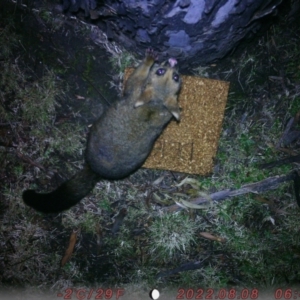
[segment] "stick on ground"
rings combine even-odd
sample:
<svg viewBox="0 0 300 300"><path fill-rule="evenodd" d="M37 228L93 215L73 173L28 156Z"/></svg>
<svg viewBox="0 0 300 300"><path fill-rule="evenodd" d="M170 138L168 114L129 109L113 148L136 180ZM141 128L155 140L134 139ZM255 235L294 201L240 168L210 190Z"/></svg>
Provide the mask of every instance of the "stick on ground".
<svg viewBox="0 0 300 300"><path fill-rule="evenodd" d="M191 200L190 203L195 204L202 204L206 203L210 201L209 199L216 201L221 201L231 197L233 197L249 193L261 193L270 190L275 189L281 184L288 181L293 180L294 184L295 195L297 203L300 208L300 199L299 195L300 187L300 178L297 172L294 171L286 175L278 176L271 177L255 183L244 185L239 189L233 190L228 189L211 194L206 197L202 197L196 198ZM171 212L184 209L176 204L171 206L166 207L165 210Z"/></svg>

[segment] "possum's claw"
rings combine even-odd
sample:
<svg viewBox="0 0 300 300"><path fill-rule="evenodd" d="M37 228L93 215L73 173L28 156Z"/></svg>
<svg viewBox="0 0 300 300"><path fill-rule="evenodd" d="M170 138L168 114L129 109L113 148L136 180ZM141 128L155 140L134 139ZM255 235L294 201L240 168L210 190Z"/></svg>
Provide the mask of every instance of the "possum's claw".
<svg viewBox="0 0 300 300"><path fill-rule="evenodd" d="M153 48L148 48L146 51L146 56L152 57L151 58L155 61L157 61L158 57L158 55L156 51L155 52Z"/></svg>

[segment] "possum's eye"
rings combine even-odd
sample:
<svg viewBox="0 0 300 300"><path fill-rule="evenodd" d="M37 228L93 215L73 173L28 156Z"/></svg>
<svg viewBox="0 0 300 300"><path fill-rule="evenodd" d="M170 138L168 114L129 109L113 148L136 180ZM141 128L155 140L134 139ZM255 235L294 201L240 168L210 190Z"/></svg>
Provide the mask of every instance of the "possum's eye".
<svg viewBox="0 0 300 300"><path fill-rule="evenodd" d="M173 80L176 82L180 81L179 80L179 75L175 73L173 75Z"/></svg>
<svg viewBox="0 0 300 300"><path fill-rule="evenodd" d="M166 71L164 68L159 68L156 72L157 75L160 76L164 75Z"/></svg>

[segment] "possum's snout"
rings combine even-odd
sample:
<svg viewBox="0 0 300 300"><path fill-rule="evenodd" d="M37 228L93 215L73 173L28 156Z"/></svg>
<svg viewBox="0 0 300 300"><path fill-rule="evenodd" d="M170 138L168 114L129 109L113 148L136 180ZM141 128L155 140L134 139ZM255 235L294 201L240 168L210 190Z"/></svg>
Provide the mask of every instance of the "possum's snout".
<svg viewBox="0 0 300 300"><path fill-rule="evenodd" d="M169 63L172 68L176 66L177 62L178 61L174 58L169 58L168 63L169 61Z"/></svg>

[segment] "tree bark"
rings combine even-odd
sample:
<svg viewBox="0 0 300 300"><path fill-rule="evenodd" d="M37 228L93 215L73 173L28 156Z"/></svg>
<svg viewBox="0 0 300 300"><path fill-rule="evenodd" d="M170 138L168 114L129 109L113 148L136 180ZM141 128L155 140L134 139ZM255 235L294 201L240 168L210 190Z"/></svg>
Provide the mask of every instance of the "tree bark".
<svg viewBox="0 0 300 300"><path fill-rule="evenodd" d="M70 12L85 11L85 20L89 18L106 33L109 39L116 41L129 50L143 56L146 49L152 47L162 58L173 57L179 60L181 69L191 69L201 65L205 65L223 57L237 46L242 39L254 35L262 25L262 20L271 15L276 15L277 8L283 0L179 0L175 1L163 0L125 0L121 1L109 0L104 1L96 0L63 0L64 10Z"/></svg>

